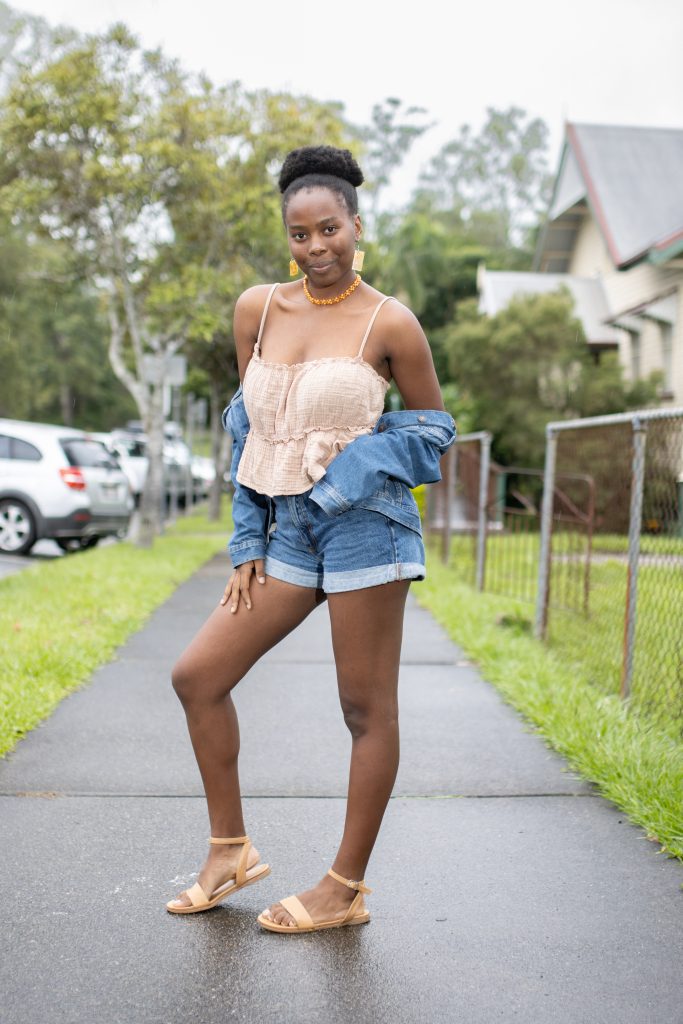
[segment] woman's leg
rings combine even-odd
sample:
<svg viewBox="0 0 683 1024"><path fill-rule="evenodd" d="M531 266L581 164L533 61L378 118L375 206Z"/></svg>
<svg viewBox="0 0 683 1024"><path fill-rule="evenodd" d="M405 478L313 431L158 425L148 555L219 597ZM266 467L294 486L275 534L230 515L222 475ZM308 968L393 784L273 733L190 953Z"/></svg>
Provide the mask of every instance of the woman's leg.
<svg viewBox="0 0 683 1024"><path fill-rule="evenodd" d="M341 876L358 881L363 878L395 780L399 759L398 703L397 694L404 611L410 580L403 580L355 591L327 595L341 706L352 737L352 750L346 818L341 845L332 866ZM298 896L315 922L335 917L347 908L357 894L326 875L319 884ZM278 903L268 909L276 923L293 925L293 919Z"/></svg>
<svg viewBox="0 0 683 1024"><path fill-rule="evenodd" d="M228 605L218 605L178 660L172 671L173 686L184 708L191 739L207 799L211 836L233 837L245 835L238 776L239 732L236 711L230 693L257 660L296 627L326 597L322 591L295 585L267 576L265 584L259 584L254 577L250 589L252 606L250 610L240 601L237 612L231 613ZM208 895L233 871L242 847L212 845L198 880ZM258 851L253 851L249 866L258 860ZM178 902L187 906L190 900L182 894Z"/></svg>

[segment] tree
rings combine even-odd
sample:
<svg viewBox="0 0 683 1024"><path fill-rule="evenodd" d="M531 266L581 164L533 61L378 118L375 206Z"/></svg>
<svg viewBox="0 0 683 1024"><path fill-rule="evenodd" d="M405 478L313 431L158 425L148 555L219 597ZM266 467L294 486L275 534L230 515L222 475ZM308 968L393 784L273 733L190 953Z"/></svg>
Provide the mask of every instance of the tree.
<svg viewBox="0 0 683 1024"><path fill-rule="evenodd" d="M75 40L78 36L77 31L64 27L54 28L43 18L16 11L0 0L0 94L6 90L20 67L34 64L47 57L54 46L59 45L68 40Z"/></svg>
<svg viewBox="0 0 683 1024"><path fill-rule="evenodd" d="M477 136L468 124L462 125L456 138L444 146L432 160L421 178L421 191L433 196L439 209L456 211L470 227L470 235L491 248L519 247L524 244L526 236L548 205L553 178L547 173L547 150L548 128L540 118L528 120L524 109L513 106L502 112L488 106L486 122Z"/></svg>
<svg viewBox="0 0 683 1024"><path fill-rule="evenodd" d="M88 429L108 430L118 422L136 414L134 402L114 375L107 358L107 324L97 296L75 273L70 251L64 242L26 237L6 222L0 222L0 415L12 418L59 422Z"/></svg>
<svg viewBox="0 0 683 1024"><path fill-rule="evenodd" d="M390 182L392 174L401 164L415 141L435 123L412 123L405 119L420 118L427 113L424 107L411 106L402 109L402 100L390 96L372 108L370 125L356 129L355 133L363 144L363 163L366 180L364 184L363 197L368 196L368 209L365 219L371 237L379 234L380 210L380 200L383 191Z"/></svg>
<svg viewBox="0 0 683 1024"><path fill-rule="evenodd" d="M121 24L104 35L66 43L52 60L19 72L0 118L0 207L8 216L69 245L84 278L101 294L109 326L109 357L115 372L135 400L147 432L150 466L141 508L141 543L149 544L160 527L164 385L173 355L203 346L220 333L227 340L235 297L273 257L277 203L269 169L298 131L321 141L342 133L335 109L281 95L244 94L237 82L217 90L203 75L193 80L158 51L144 52Z"/></svg>
<svg viewBox="0 0 683 1024"><path fill-rule="evenodd" d="M545 444L545 424L551 420L620 412L656 400L656 379L629 387L624 383L620 365L613 354L604 354L597 364L587 346L581 323L573 314L573 298L565 287L554 293L518 297L493 318L479 314L474 299L461 304L454 325L445 331L444 343L449 355L449 373L471 405L474 429L487 429L493 433L493 456L504 465L542 466Z"/></svg>

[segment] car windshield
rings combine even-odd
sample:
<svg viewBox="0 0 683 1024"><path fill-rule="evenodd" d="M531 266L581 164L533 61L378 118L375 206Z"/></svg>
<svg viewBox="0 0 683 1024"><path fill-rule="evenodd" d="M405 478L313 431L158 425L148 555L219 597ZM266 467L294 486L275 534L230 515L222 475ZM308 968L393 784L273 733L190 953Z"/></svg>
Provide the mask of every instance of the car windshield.
<svg viewBox="0 0 683 1024"><path fill-rule="evenodd" d="M86 468L91 467L114 468L120 468L117 458L101 442L89 439L72 438L60 440L61 445L71 466Z"/></svg>

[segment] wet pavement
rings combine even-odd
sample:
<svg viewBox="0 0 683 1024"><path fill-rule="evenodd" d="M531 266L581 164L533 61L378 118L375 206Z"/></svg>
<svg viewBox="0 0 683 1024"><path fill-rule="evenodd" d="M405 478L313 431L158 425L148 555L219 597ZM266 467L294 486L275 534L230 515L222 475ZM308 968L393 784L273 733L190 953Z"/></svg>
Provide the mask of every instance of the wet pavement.
<svg viewBox="0 0 683 1024"><path fill-rule="evenodd" d="M414 583L408 600L401 669L402 762L396 786L367 875L372 920L367 926L296 936L264 934L254 919L267 903L310 886L328 867L342 828L350 742L339 712L327 609L324 604L255 666L236 691L242 738L241 775L248 829L273 874L207 914L169 916L163 903L193 881L207 848L207 814L183 713L168 681L172 664L219 600L229 569L228 558L220 554L187 581L105 665L0 763L0 844L4 915L0 959L0 1018L4 1024L89 1024L253 1022L394 1024L431 1022L559 1024L644 1024L658 1019L683 1023L683 871L613 806L566 768L566 764L480 676L416 599L420 584Z"/></svg>

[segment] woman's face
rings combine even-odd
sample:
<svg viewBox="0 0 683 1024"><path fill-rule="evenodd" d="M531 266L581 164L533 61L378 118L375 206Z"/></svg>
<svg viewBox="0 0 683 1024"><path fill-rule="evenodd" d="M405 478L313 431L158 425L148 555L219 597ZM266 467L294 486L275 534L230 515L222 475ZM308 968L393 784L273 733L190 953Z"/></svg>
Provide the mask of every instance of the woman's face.
<svg viewBox="0 0 683 1024"><path fill-rule="evenodd" d="M312 284L323 288L350 275L356 241L360 238L362 226L360 217L351 215L341 197L327 188L318 187L311 189L302 189L289 200L286 213L286 225L290 252L300 268L309 278Z"/></svg>

